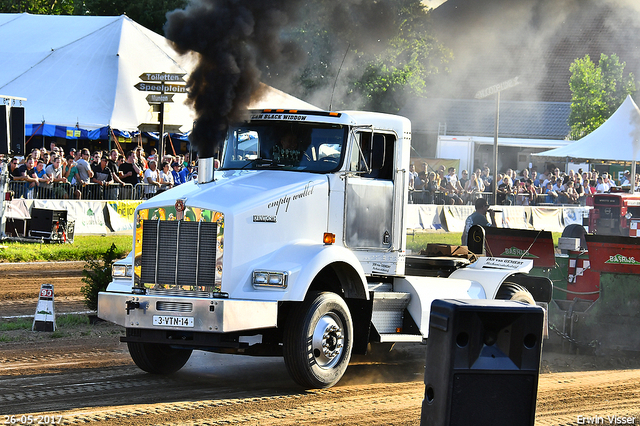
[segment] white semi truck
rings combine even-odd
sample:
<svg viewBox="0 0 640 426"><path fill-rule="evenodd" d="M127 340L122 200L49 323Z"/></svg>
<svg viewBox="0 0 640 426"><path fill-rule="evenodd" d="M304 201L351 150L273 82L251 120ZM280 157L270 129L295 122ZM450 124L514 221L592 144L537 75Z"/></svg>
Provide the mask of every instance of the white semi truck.
<svg viewBox="0 0 640 426"><path fill-rule="evenodd" d="M531 260L485 258L460 268L464 261L407 256L405 222L411 129L407 118L379 113L278 110L251 111L249 120L229 127L222 149L220 169L214 170L212 158L200 158L198 179L157 195L136 208L133 250L127 258L114 264L112 282L99 296L98 317L126 327L125 341L136 364L147 372L161 374L176 372L187 362L193 349L224 353L284 356L289 373L298 384L312 388L330 387L341 379L353 353L364 354L376 344L427 343L431 302L436 299L514 299L549 302L551 283L526 275L533 265ZM452 266L445 274L437 264L438 260Z"/></svg>

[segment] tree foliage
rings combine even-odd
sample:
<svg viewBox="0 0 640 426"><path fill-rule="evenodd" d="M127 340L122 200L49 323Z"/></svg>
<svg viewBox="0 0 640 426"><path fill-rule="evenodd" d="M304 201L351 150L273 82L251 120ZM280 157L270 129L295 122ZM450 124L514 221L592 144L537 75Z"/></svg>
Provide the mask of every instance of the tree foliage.
<svg viewBox="0 0 640 426"><path fill-rule="evenodd" d="M582 138L596 129L608 119L624 101L628 95L634 95L636 91L636 85L633 73L624 76L625 63L620 61L616 53L609 56L602 53L598 65L592 61L589 55L575 60L570 67L571 76L569 82L572 95L571 111L569 118L569 124L571 128L570 139L575 140Z"/></svg>
<svg viewBox="0 0 640 426"><path fill-rule="evenodd" d="M333 0L308 0L304 9L313 11L294 24L289 36L297 41L307 53L306 61L295 74L300 76L293 86L286 87L270 74L266 76L266 82L302 98L314 101L318 106L336 109L349 108L373 110L394 113L402 107L407 96L427 96L426 88L431 76L444 72L451 55L436 39L431 30L428 10L420 0L403 0L370 2L366 3L353 1L337 2Z"/></svg>
<svg viewBox="0 0 640 426"><path fill-rule="evenodd" d="M54 15L78 15L101 16L118 16L125 14L138 23L153 31L163 35L163 27L166 21L166 12L185 7L189 0L0 0L0 13L24 13Z"/></svg>
<svg viewBox="0 0 640 426"><path fill-rule="evenodd" d="M106 251L101 259L90 259L86 261L85 266L82 272L83 276L82 281L86 284L81 287L81 291L85 298L85 303L88 308L92 310L97 310L98 302L98 292L105 291L112 278L112 268L115 261L121 257L118 249L113 242L111 247Z"/></svg>
<svg viewBox="0 0 640 426"><path fill-rule="evenodd" d="M74 14L76 0L0 0L0 13L26 13L37 14L60 15L69 15Z"/></svg>

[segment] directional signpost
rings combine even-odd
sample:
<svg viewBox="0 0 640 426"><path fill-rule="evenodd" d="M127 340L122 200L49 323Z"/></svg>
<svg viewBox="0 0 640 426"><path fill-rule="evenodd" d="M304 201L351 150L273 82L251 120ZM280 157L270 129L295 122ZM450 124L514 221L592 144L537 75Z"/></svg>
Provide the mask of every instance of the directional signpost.
<svg viewBox="0 0 640 426"><path fill-rule="evenodd" d="M161 160L164 156L164 103L169 102L173 102L173 98L174 94L187 94L187 87L184 79L185 73L153 73L142 73L139 77L142 81L134 85L139 91L150 92L160 92L147 95L146 100L151 104L160 104L159 121L159 143L158 158Z"/></svg>
<svg viewBox="0 0 640 426"><path fill-rule="evenodd" d="M183 93L187 92L186 86L184 85L156 83L148 83L140 82L133 86L142 91L154 92L158 92Z"/></svg>
<svg viewBox="0 0 640 426"><path fill-rule="evenodd" d="M149 94L146 98L146 99L150 104L166 102L173 102L173 94Z"/></svg>
<svg viewBox="0 0 640 426"><path fill-rule="evenodd" d="M494 175L492 187L493 191L493 203L495 204L497 200L498 166L498 143L499 121L499 115L500 93L502 91L511 88L520 84L519 76L479 91L475 95L475 99L481 99L494 94L496 95L495 131L494 138L494 154L493 171Z"/></svg>

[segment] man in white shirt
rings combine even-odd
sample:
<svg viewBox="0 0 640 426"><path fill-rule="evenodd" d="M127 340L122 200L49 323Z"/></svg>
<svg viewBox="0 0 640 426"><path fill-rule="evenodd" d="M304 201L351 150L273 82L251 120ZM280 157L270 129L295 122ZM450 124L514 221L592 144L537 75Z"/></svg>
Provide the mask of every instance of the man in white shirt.
<svg viewBox="0 0 640 426"><path fill-rule="evenodd" d="M66 177L63 176L63 168L61 162L61 158L57 155L53 158L53 162L46 167L46 173L51 179L52 183L66 183L67 181ZM59 185L54 185L54 189L53 192L56 198L68 198L68 194L65 188Z"/></svg>
<svg viewBox="0 0 640 426"><path fill-rule="evenodd" d="M90 183L90 179L93 178L93 172L90 165L88 161L90 156L90 152L87 148L83 148L81 152L81 158L76 162L76 166L78 171L79 180L86 184Z"/></svg>
<svg viewBox="0 0 640 426"><path fill-rule="evenodd" d="M604 181L603 177L601 176L597 177L596 193L604 193L609 192L609 188L608 186Z"/></svg>
<svg viewBox="0 0 640 426"><path fill-rule="evenodd" d="M144 180L145 186L144 190L146 198L150 198L157 193L157 188L161 186L161 182L159 180L159 175L157 169L157 164L155 160L150 160L148 163L148 169L145 170L144 175Z"/></svg>

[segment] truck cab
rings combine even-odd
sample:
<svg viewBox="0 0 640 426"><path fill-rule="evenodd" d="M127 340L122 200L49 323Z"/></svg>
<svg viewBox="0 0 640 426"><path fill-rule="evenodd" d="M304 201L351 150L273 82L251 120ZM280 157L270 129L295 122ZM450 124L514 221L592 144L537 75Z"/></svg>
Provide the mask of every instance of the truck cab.
<svg viewBox="0 0 640 426"><path fill-rule="evenodd" d="M99 293L98 316L126 327L125 341L136 364L149 373L167 374L181 369L194 349L228 353L283 356L293 380L306 387L324 388L334 385L345 372L352 353L365 353L375 343L426 343L431 302L439 298L478 299L491 298L519 298L535 303L522 281L508 278L525 275L533 267L530 260L485 259L457 270L447 277L406 274L406 239L404 216L407 197L411 124L406 118L379 113L281 110L251 111L247 121L230 125L223 143L220 168L214 171L212 158L200 158L198 179L157 195L136 208L134 245L130 256L113 267L117 275L104 293Z"/></svg>

